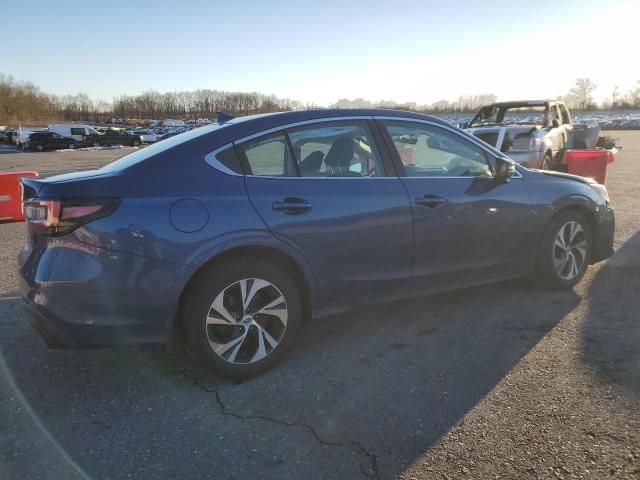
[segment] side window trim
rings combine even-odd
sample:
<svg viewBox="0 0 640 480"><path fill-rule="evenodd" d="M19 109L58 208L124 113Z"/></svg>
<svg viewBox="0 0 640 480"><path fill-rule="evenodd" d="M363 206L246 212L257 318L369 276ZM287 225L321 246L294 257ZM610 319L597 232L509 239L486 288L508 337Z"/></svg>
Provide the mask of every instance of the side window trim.
<svg viewBox="0 0 640 480"><path fill-rule="evenodd" d="M206 154L204 158L205 162L217 170L225 174L233 176L243 176L245 171L242 159L238 153L236 148L236 154L240 161L240 165L243 171L244 172L237 172L229 168L220 161L217 157L217 155L231 148L235 149L235 145L231 142L224 145Z"/></svg>
<svg viewBox="0 0 640 480"><path fill-rule="evenodd" d="M296 173L295 178L301 178L302 176L300 163L301 159L297 157L296 152L291 141L288 130L284 129L283 134L286 140L288 148L289 154L293 159L294 168Z"/></svg>
<svg viewBox="0 0 640 480"><path fill-rule="evenodd" d="M339 117L325 118L289 124L266 130L245 137L217 149L215 152L219 153L232 144L235 148L245 176L253 176L263 178L292 179L309 179L318 180L322 179L333 180L377 179L392 178L398 178L396 172L387 163L385 157L385 152L382 151L380 141L377 130L379 128L372 116L364 116L362 117ZM326 123L344 122L357 121L363 122L368 130L375 147L378 151L384 175L359 177L306 177L301 175L300 165L301 159L298 158L290 138L289 131L294 128L301 127L309 127L315 125L322 125ZM282 176L254 175L245 153L243 145L275 134L282 134L286 139L289 153L293 158L297 174L296 176ZM221 164L216 158L216 163Z"/></svg>
<svg viewBox="0 0 640 480"><path fill-rule="evenodd" d="M389 151L395 168L399 170L399 176L409 178L449 179L455 179L468 178L472 179L481 177L442 176L408 177L403 163L390 135L383 122L384 120L427 125L436 129L441 129L447 131L474 146L480 147L485 161L491 172L492 176L487 178L492 178L495 174L494 166L490 159L493 153L472 139L466 137L455 130L446 126L437 123L424 120L403 118L401 117L386 117L376 116L375 119L384 138L386 147ZM522 178L517 170L518 175L512 178Z"/></svg>
<svg viewBox="0 0 640 480"><path fill-rule="evenodd" d="M461 136L459 132L455 129L439 123L431 121L412 118L384 116L374 116L375 121L378 123L379 129L382 133L391 151L392 157L395 161L400 162L401 171L404 172L404 167L402 164L398 154L393 146L392 140L382 123L383 120L402 121L424 124L439 127ZM495 151L479 140L471 136L472 138L463 137L468 141L476 145L482 149L488 157L505 156L500 152ZM512 179L523 178L521 174L516 167L516 172L512 178ZM431 177L434 178L468 178L466 177ZM406 172L398 176L406 177Z"/></svg>
<svg viewBox="0 0 640 480"><path fill-rule="evenodd" d="M265 178L275 178L279 179L290 178L300 178L300 170L299 163L296 157L290 141L286 126L281 126L277 128L263 131L245 138L232 142L235 149L245 176ZM243 145L254 142L259 142L264 138L278 135L282 135L286 141L287 155L292 157L293 162L295 166L296 175L285 175L281 176L263 175L255 175L248 159Z"/></svg>

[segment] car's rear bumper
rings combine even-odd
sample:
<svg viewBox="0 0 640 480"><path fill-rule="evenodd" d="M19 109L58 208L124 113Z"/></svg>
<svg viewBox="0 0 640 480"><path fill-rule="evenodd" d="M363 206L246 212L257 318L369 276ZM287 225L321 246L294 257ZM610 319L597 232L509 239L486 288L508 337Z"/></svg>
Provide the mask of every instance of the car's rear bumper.
<svg viewBox="0 0 640 480"><path fill-rule="evenodd" d="M22 302L23 316L39 335L48 347L55 348L117 346L140 344L159 344L166 343L167 337L161 329L145 326L117 325L80 325L67 322L28 298L23 297Z"/></svg>
<svg viewBox="0 0 640 480"><path fill-rule="evenodd" d="M25 317L49 346L57 347L86 346L105 346L148 343L165 343L170 339L182 290L191 272L190 268L137 255L131 255L85 245L70 236L53 239L37 239L35 247L22 251L19 258L20 272L20 289Z"/></svg>
<svg viewBox="0 0 640 480"><path fill-rule="evenodd" d="M615 219L614 209L609 206L603 206L598 208L597 215L597 229L593 242L591 258L591 263L595 263L610 257L614 252L613 243L614 245Z"/></svg>

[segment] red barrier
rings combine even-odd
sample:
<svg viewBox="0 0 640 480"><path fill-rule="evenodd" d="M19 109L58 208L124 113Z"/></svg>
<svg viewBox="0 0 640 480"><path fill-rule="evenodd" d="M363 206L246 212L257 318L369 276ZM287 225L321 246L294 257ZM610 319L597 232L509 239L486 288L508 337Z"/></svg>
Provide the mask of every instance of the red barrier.
<svg viewBox="0 0 640 480"><path fill-rule="evenodd" d="M38 173L34 171L19 171L15 172L0 172L0 222L15 222L24 220L22 209L22 188L18 178L25 176L38 176Z"/></svg>
<svg viewBox="0 0 640 480"><path fill-rule="evenodd" d="M569 150L565 151L562 162L566 164L568 173L592 178L601 184L605 184L608 163L614 162L614 154L610 150L602 149L594 149L590 150Z"/></svg>

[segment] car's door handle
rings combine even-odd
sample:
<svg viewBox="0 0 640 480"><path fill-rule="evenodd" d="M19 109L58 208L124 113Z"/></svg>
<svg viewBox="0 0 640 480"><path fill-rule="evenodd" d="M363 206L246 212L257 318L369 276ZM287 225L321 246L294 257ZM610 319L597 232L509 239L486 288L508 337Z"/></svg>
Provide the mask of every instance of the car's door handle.
<svg viewBox="0 0 640 480"><path fill-rule="evenodd" d="M282 201L277 201L272 203L272 209L276 211L281 211L285 213L292 214L301 213L311 208L311 204L307 201L303 199L297 198L286 198Z"/></svg>
<svg viewBox="0 0 640 480"><path fill-rule="evenodd" d="M415 198L415 204L423 206L430 208L435 208L441 206L446 202L444 198L434 195L427 194L422 197Z"/></svg>

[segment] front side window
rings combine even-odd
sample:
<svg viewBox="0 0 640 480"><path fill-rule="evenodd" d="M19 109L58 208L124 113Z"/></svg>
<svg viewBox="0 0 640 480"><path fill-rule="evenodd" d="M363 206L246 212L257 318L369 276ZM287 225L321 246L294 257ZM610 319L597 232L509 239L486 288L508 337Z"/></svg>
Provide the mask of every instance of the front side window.
<svg viewBox="0 0 640 480"><path fill-rule="evenodd" d="M288 177L297 175L295 160L291 154L287 140L283 131L275 134L260 138L256 140L247 142L241 146L252 174L258 176Z"/></svg>
<svg viewBox="0 0 640 480"><path fill-rule="evenodd" d="M334 122L296 128L288 131L292 147L299 163L301 176L307 177L351 178L384 176L384 170L372 136L365 122L351 121L349 122Z"/></svg>
<svg viewBox="0 0 640 480"><path fill-rule="evenodd" d="M493 176L483 149L459 135L440 127L417 123L397 121L384 121L384 125L391 138L405 169L407 176L412 177L474 177Z"/></svg>

